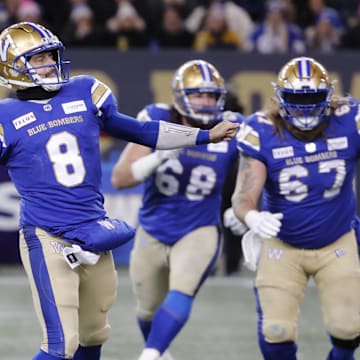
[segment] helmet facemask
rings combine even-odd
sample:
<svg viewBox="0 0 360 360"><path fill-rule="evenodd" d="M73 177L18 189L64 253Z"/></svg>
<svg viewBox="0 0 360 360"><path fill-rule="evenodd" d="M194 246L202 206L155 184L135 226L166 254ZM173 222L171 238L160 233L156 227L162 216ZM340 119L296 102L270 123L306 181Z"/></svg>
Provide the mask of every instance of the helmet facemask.
<svg viewBox="0 0 360 360"><path fill-rule="evenodd" d="M55 91L59 89L61 85L67 82L69 78L69 64L59 59L62 59L62 49L56 48L52 49L49 49L32 52L30 55L22 56L20 61L24 61L24 67L23 74L29 77L34 85L32 86L41 86L44 90L49 91ZM30 66L30 60L33 55L48 51L52 53L52 57L54 58L55 62L54 64L45 65L41 66ZM41 77L37 72L41 69L48 69L48 73L52 73L52 77Z"/></svg>
<svg viewBox="0 0 360 360"><path fill-rule="evenodd" d="M201 60L193 60L195 61L190 61L181 66L176 72L173 81L173 95L174 105L177 111L183 116L191 120L200 125L209 125L219 120L219 114L224 110L225 95L226 93L223 80L217 70L210 64ZM195 93L204 93L215 94L216 102L214 106L201 105L201 106L194 105L188 96Z"/></svg>
<svg viewBox="0 0 360 360"><path fill-rule="evenodd" d="M280 115L283 119L299 129L305 131L311 130L319 125L330 113L330 99L333 92L332 88L328 89L320 90L316 92L308 92L300 91L299 93L291 91L283 90L276 88L276 95L280 104Z"/></svg>

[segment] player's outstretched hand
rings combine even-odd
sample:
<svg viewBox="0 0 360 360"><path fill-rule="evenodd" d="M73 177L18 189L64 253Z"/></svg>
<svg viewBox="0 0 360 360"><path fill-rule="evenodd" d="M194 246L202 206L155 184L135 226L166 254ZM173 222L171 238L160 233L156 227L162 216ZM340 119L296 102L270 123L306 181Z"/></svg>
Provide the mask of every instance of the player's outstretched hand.
<svg viewBox="0 0 360 360"><path fill-rule="evenodd" d="M227 120L219 122L214 128L210 129L210 142L215 143L223 141L230 141L236 134L239 127L239 123L231 122Z"/></svg>

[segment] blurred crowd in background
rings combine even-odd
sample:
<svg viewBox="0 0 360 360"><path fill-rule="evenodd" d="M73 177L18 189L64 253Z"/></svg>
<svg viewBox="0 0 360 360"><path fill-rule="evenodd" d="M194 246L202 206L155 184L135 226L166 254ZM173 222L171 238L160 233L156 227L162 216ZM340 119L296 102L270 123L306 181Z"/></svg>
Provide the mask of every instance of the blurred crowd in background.
<svg viewBox="0 0 360 360"><path fill-rule="evenodd" d="M360 0L201 0L15 0L2 0L0 4L0 24L1 30L14 22L29 21L43 24L59 35L67 47L112 47L124 51L130 49L147 49L155 51L159 49L189 49L197 51L206 51L216 49L225 49L266 54L287 53L301 54L313 50L324 52L331 52L343 49L360 49Z"/></svg>

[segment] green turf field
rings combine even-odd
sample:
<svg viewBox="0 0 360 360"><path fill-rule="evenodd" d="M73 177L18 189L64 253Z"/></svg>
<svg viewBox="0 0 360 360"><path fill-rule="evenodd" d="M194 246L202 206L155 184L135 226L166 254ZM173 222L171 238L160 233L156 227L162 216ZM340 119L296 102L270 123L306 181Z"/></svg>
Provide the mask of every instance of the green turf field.
<svg viewBox="0 0 360 360"><path fill-rule="evenodd" d="M235 277L229 277L215 276L209 279L200 292L193 308L192 315L187 325L171 345L171 352L177 360L261 360L257 346L256 333L256 320L254 300L252 290L253 273L244 271ZM0 284L1 290L0 305L0 360L30 360L38 349L40 338L40 329L33 311L30 290L22 268L18 267L0 267ZM142 341L135 322L134 305L128 275L126 269L119 269L119 282L118 297L109 317L113 328L113 335L104 347L102 360L136 360L142 349ZM299 360L325 360L328 349L328 343L322 325L316 289L310 284L306 296L301 315L299 333Z"/></svg>

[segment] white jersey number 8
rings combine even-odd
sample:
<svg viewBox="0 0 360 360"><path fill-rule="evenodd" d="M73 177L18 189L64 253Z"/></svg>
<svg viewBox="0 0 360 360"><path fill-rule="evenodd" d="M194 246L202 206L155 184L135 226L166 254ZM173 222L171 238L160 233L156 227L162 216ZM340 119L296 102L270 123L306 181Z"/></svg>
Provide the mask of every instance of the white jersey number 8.
<svg viewBox="0 0 360 360"><path fill-rule="evenodd" d="M63 132L52 135L46 145L47 152L50 160L51 161L56 179L59 183L67 187L73 187L81 184L84 180L86 172L82 157L80 156L80 152L77 140L75 136L67 132Z"/></svg>

